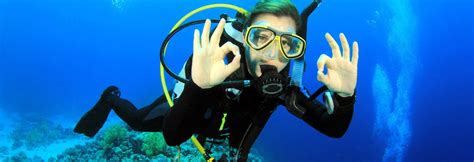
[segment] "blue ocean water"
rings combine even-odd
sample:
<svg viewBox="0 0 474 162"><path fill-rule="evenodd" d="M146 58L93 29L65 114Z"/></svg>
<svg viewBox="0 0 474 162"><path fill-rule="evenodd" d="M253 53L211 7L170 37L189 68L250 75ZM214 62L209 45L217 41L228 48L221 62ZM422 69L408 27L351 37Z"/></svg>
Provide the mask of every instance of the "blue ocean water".
<svg viewBox="0 0 474 162"><path fill-rule="evenodd" d="M472 103L474 88L473 58L474 16L474 1L462 0L450 2L441 0L427 1L389 0L382 1L368 0L355 1L345 0L333 1L325 0L309 19L307 60L308 67L303 82L312 92L322 85L316 81L316 61L321 53L330 54L330 49L324 38L324 33L329 32L334 36L343 31L350 41L358 41L360 48L356 104L351 126L342 139L332 139L318 132L280 107L267 124L254 147L268 161L474 161L474 115ZM53 119L59 119L69 127L96 102L103 89L109 85L119 85L123 97L128 99L139 107L147 105L163 93L159 72L159 61L158 54L161 43L173 25L188 12L202 5L225 2L216 0L208 1L99 0L45 0L41 1L21 0L1 0L0 5L0 111L6 116L40 116ZM177 35L168 48L167 60L173 70L178 71L192 51L192 27ZM223 12L233 15L234 11L216 9L196 15L191 19L216 18ZM239 1L230 3L248 9L257 1ZM300 11L311 1L294 1ZM173 80L167 75L167 85L172 88Z"/></svg>

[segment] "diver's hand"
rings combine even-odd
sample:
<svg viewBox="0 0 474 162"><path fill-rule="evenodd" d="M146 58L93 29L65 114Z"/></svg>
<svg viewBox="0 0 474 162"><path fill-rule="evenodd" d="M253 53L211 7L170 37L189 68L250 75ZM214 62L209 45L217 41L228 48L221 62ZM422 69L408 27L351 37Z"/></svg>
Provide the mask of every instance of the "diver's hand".
<svg viewBox="0 0 474 162"><path fill-rule="evenodd" d="M325 36L329 44L332 49L332 58L328 57L326 54L322 54L319 58L317 63L318 71L318 75L317 79L328 87L328 89L334 92L343 97L352 96L356 87L357 77L358 53L358 43L353 41L352 50L352 62L350 59L350 52L349 45L345 36L342 32L339 36L341 41L343 50L343 54L341 57L341 52L337 43L332 36L328 33L326 33ZM327 68L327 76L323 72L325 64Z"/></svg>
<svg viewBox="0 0 474 162"><path fill-rule="evenodd" d="M229 42L226 43L220 47L219 46L220 39L224 29L225 21L224 19L221 19L216 29L209 40L210 28L211 20L206 20L201 37L199 31L196 29L194 33L193 57L192 60L192 79L196 85L197 85L201 88L206 89L211 88L221 83L232 73L240 67L240 55L239 48L235 45ZM230 63L226 65L224 61L225 55L230 52L231 50L235 57L233 59Z"/></svg>

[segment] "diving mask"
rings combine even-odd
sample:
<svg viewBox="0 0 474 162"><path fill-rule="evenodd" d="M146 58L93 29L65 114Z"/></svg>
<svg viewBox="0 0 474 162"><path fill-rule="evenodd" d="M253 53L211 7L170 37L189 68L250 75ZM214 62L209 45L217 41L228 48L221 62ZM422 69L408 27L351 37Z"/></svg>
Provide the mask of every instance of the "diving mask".
<svg viewBox="0 0 474 162"><path fill-rule="evenodd" d="M247 28L245 36L245 40L248 45L255 50L261 50L265 48L270 44L275 41L279 44L281 53L283 54L285 58L290 59L296 59L304 55L306 44L305 40L301 37L295 34L287 32L279 32L267 26L254 25Z"/></svg>

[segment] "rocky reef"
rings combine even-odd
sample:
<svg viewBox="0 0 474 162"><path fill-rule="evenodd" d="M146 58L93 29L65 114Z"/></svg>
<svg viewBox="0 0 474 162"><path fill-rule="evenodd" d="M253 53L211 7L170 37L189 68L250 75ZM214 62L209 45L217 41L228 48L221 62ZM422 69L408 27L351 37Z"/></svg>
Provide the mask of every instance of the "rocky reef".
<svg viewBox="0 0 474 162"><path fill-rule="evenodd" d="M174 161L179 159L179 161L205 161L203 157L189 139L178 148L169 146L165 143L163 135L159 132L138 132L131 130L128 126L121 124L116 124L109 127L98 133L90 142L76 145L70 148L66 148L64 152L54 157L47 159L42 159L36 156L30 158L23 152L5 158L4 161L82 161L86 160L99 161ZM67 133L62 132L57 130L67 130L65 129L59 129L51 123L43 123L28 131L20 133L22 130L16 130L12 133L19 135L23 138L13 138L24 145L33 146L31 147L48 144L46 143L54 139L68 137L70 133L76 138L85 138L75 135L71 130ZM207 144L205 148L210 148L213 156L217 159L229 153L229 148L227 142L220 144ZM253 150L249 156L249 161L263 161L262 157ZM9 150L1 147L0 150L7 151Z"/></svg>

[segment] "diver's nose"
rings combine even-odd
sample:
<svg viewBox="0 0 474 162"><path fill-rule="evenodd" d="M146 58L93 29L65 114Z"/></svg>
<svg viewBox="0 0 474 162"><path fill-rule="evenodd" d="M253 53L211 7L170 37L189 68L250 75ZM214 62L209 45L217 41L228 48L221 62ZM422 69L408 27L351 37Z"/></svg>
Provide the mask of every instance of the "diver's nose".
<svg viewBox="0 0 474 162"><path fill-rule="evenodd" d="M273 43L272 42L270 49L272 50L267 51L269 52L265 54L264 57L265 60L274 60L278 58L279 52L278 47Z"/></svg>

